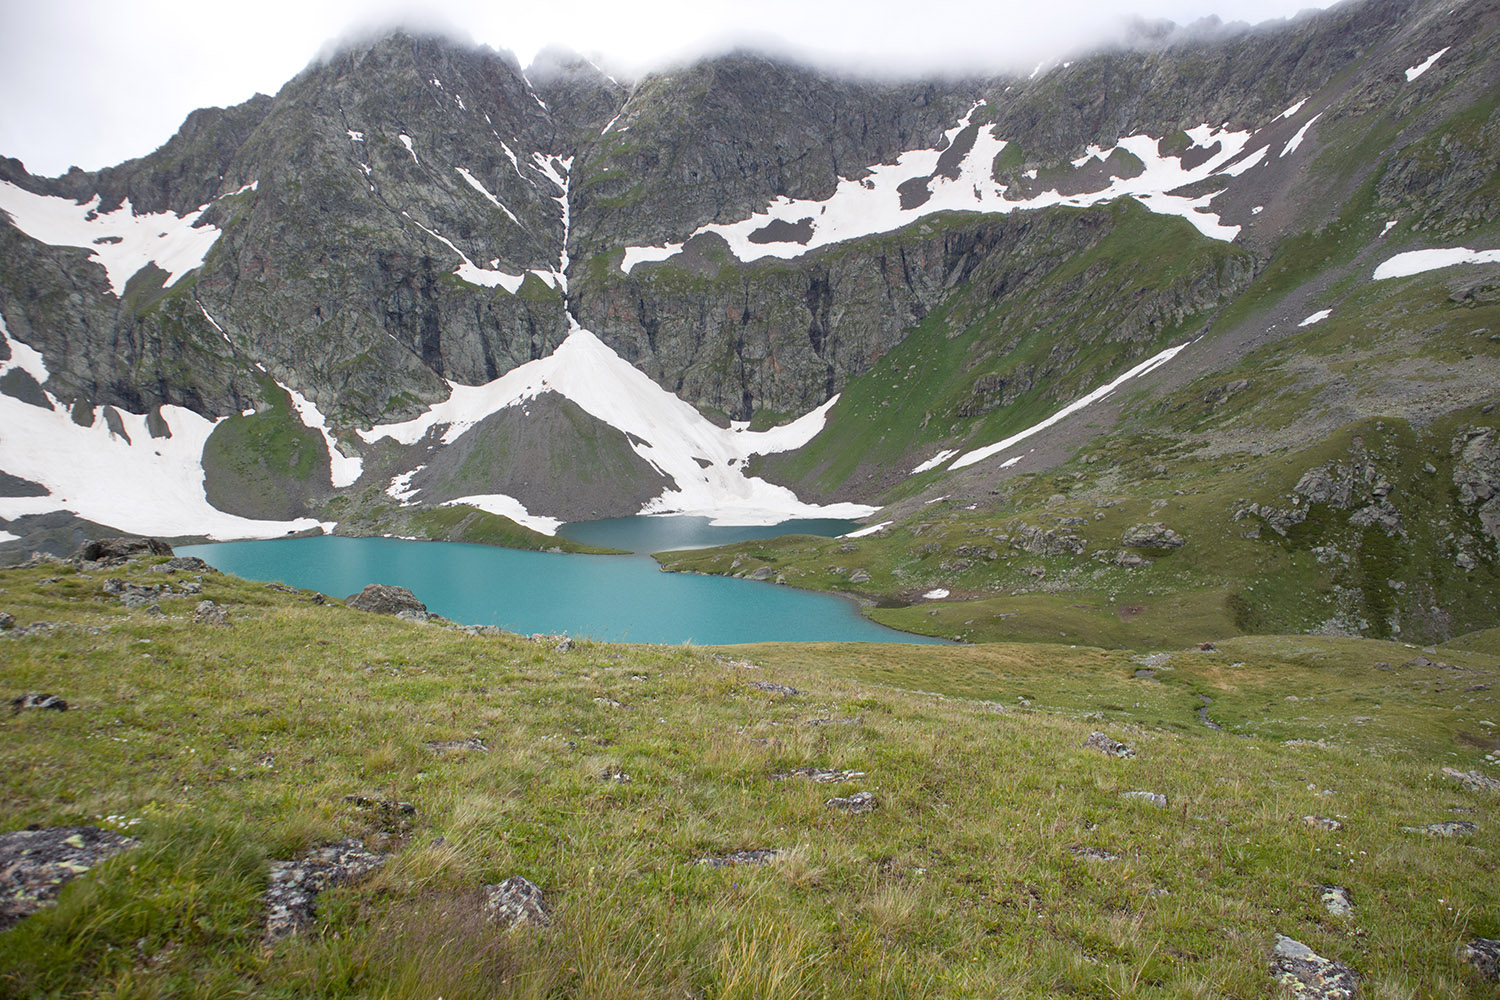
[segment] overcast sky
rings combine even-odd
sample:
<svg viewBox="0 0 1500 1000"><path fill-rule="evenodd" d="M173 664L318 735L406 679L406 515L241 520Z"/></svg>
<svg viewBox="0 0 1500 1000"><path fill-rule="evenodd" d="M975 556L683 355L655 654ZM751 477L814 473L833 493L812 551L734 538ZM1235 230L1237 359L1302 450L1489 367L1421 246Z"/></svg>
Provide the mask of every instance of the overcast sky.
<svg viewBox="0 0 1500 1000"><path fill-rule="evenodd" d="M793 51L809 59L897 71L986 66L1002 69L1031 63L1108 33L1127 5L1096 0L719 0L535 0L529 3L445 0L421 4L383 0L262 0L246 4L140 0L0 0L0 154L21 158L32 173L52 176L75 164L90 170L148 153L172 135L188 112L198 107L239 103L257 92L274 93L332 40L396 23L446 30L516 54L524 65L547 44L563 44L626 74L739 43ZM1210 14L1227 21L1260 22L1327 5L1331 0L1136 0L1128 6L1137 15L1189 23Z"/></svg>

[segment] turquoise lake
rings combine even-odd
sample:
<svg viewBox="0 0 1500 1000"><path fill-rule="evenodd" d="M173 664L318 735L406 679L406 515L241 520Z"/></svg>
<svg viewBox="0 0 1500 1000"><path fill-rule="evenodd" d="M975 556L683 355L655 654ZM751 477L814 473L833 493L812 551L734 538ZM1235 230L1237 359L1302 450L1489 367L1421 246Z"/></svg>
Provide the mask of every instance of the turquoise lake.
<svg viewBox="0 0 1500 1000"><path fill-rule="evenodd" d="M222 571L253 580L275 581L343 598L374 582L408 587L432 611L460 623L494 625L519 633L555 633L611 641L709 645L769 641L942 642L889 629L864 618L854 602L836 596L746 580L660 572L655 561L644 555L596 556L532 552L469 544L323 536L310 538L232 542L177 547L178 554L198 556ZM706 525L617 525L618 532L669 532L678 540L668 547L719 543L703 539ZM625 534L617 534L614 541L589 541L627 549ZM805 522L792 529L811 534Z"/></svg>

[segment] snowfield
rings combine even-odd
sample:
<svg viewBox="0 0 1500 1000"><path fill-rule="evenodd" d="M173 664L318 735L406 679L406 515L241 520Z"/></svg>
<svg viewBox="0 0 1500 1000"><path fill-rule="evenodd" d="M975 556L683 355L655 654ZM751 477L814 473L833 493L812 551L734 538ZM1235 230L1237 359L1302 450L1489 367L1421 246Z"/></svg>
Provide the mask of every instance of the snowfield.
<svg viewBox="0 0 1500 1000"><path fill-rule="evenodd" d="M867 516L877 508L854 504L816 505L804 503L787 489L743 473L750 456L791 450L803 446L822 429L836 397L790 424L755 433L741 422L721 429L704 418L694 407L656 384L570 318L571 333L552 355L526 364L480 387L450 383L451 395L419 417L404 422L378 426L358 433L369 444L386 437L410 446L433 433L440 444L451 444L487 416L553 391L566 397L598 420L629 435L635 452L674 484L640 510L642 514L686 513L710 516L716 524L766 524L790 518Z"/></svg>
<svg viewBox="0 0 1500 1000"><path fill-rule="evenodd" d="M55 246L67 246L85 248L105 270L114 295L121 296L130 278L152 262L168 273L167 288L202 263L222 232L211 225L196 225L207 204L182 217L170 212L158 214L135 214L128 197L115 211L98 213L100 198L96 195L89 203L79 204L68 199L34 194L8 182L0 181L0 210L9 214L15 226L37 241Z"/></svg>
<svg viewBox="0 0 1500 1000"><path fill-rule="evenodd" d="M1376 280L1404 277L1442 268L1467 264L1500 263L1500 250L1475 251L1464 247L1446 249L1441 248L1404 252L1391 257L1376 268L1371 277Z"/></svg>
<svg viewBox="0 0 1500 1000"><path fill-rule="evenodd" d="M1154 213L1181 216L1210 238L1230 242L1238 236L1241 227L1224 224L1207 206L1223 190L1192 198L1170 192L1215 176L1233 179L1263 161L1268 149L1262 145L1241 159L1254 134L1247 131L1232 132L1205 124L1186 131L1196 149L1220 148L1207 161L1191 169L1184 168L1181 156L1161 155L1157 138L1142 134L1125 137L1109 149L1092 146L1072 164L1082 168L1094 160L1105 161L1117 148L1140 160L1145 170L1135 178L1112 178L1103 190L1067 197L1052 189L1028 199L1013 199L1007 186L992 180L993 163L1008 143L994 134L994 125L979 126L971 149L962 159L955 180L935 174L942 149L909 150L899 155L893 163L871 165L861 179L841 178L833 195L824 201L778 197L763 210L735 223L703 225L689 237L712 232L722 237L739 260L749 262L768 257L790 259L831 244L897 230L936 212L959 211L999 214L1063 205L1081 207L1105 203L1125 195L1134 198ZM626 248L620 268L628 274L638 264L665 261L681 251L684 242ZM928 199L909 208L902 208L901 185L928 178ZM766 227L775 224L795 226L799 237L767 241ZM980 102L944 134L949 145L968 128ZM1316 115L1283 150L1282 156L1296 149Z"/></svg>
<svg viewBox="0 0 1500 1000"><path fill-rule="evenodd" d="M34 497L0 497L0 519L67 509L80 517L127 532L145 535L204 535L216 539L270 538L320 526L310 517L285 522L247 519L219 511L206 501L201 460L203 446L217 423L178 406L165 406L160 410L171 436L153 439L147 425L147 415L118 411L125 436L114 433L97 409L90 427L75 424L68 409L48 394L49 408L31 405L0 393L0 470L45 486L50 495ZM10 362L0 362L0 375L12 368L21 368L42 384L48 375L39 353L11 338L0 320L0 337L8 341L12 354Z"/></svg>

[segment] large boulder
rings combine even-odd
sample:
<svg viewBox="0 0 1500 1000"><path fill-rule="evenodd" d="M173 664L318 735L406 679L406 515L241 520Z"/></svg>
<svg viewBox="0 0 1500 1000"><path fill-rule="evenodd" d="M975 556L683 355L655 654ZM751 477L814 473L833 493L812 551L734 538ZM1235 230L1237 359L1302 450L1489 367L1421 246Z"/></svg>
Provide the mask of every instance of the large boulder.
<svg viewBox="0 0 1500 1000"><path fill-rule="evenodd" d="M346 601L347 607L380 614L399 615L406 614L423 618L428 615L427 607L409 589L397 586L380 584L369 584L359 594L351 595Z"/></svg>
<svg viewBox="0 0 1500 1000"><path fill-rule="evenodd" d="M173 550L169 544L157 538L136 538L115 537L92 540L87 542L77 550L73 559L77 562L115 562L143 556L173 556Z"/></svg>
<svg viewBox="0 0 1500 1000"><path fill-rule="evenodd" d="M1168 551L1182 547L1186 541L1179 533L1160 522L1135 525L1123 535L1121 544L1126 547L1160 551Z"/></svg>

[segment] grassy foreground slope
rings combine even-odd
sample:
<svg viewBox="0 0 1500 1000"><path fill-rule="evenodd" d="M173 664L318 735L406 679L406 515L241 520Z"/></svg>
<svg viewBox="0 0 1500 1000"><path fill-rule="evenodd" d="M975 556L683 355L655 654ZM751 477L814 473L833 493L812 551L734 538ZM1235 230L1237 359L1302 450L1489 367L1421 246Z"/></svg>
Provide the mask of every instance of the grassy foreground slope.
<svg viewBox="0 0 1500 1000"><path fill-rule="evenodd" d="M1266 963L1278 932L1358 970L1367 997L1462 997L1490 990L1455 954L1473 936L1500 937L1495 798L1443 778L1441 767L1494 770L1496 648L1484 634L1428 651L1366 640L1263 637L1152 657L1043 644L950 648L794 645L715 650L536 641L382 618L218 574L203 574L201 595L161 599L161 617L100 594L107 575L144 585L184 582L141 561L101 574L50 566L0 573L0 603L28 633L0 639L0 673L7 696L42 690L68 699L68 712L20 711L0 722L0 816L4 830L85 822L123 827L141 843L67 885L58 903L0 934L0 992L8 996L545 997L1270 997L1278 994ZM323 893L311 929L268 948L260 940L269 862L347 836L392 856L371 879ZM500 931L480 917L479 888L518 874L541 886L554 911L550 928ZM412 801L416 815L394 824L344 801L351 792ZM759 847L782 851L769 865L711 869L696 860ZM800 767L858 770L862 776L834 785L772 776ZM1478 825L1467 839L1434 838L1400 829L1458 818ZM1095 729L1133 745L1137 757L1117 760L1082 746ZM825 799L872 791L879 806L863 816L830 811ZM1348 888L1354 916L1332 917L1320 901L1325 884ZM193 623L194 605L205 597L228 610L229 626ZM484 748L439 754L429 744L474 739ZM1307 827L1311 813L1341 819L1338 833ZM1121 796L1130 790L1165 794L1166 808ZM757 688L755 681L791 685L793 696ZM1221 732L1200 723L1204 695Z"/></svg>

